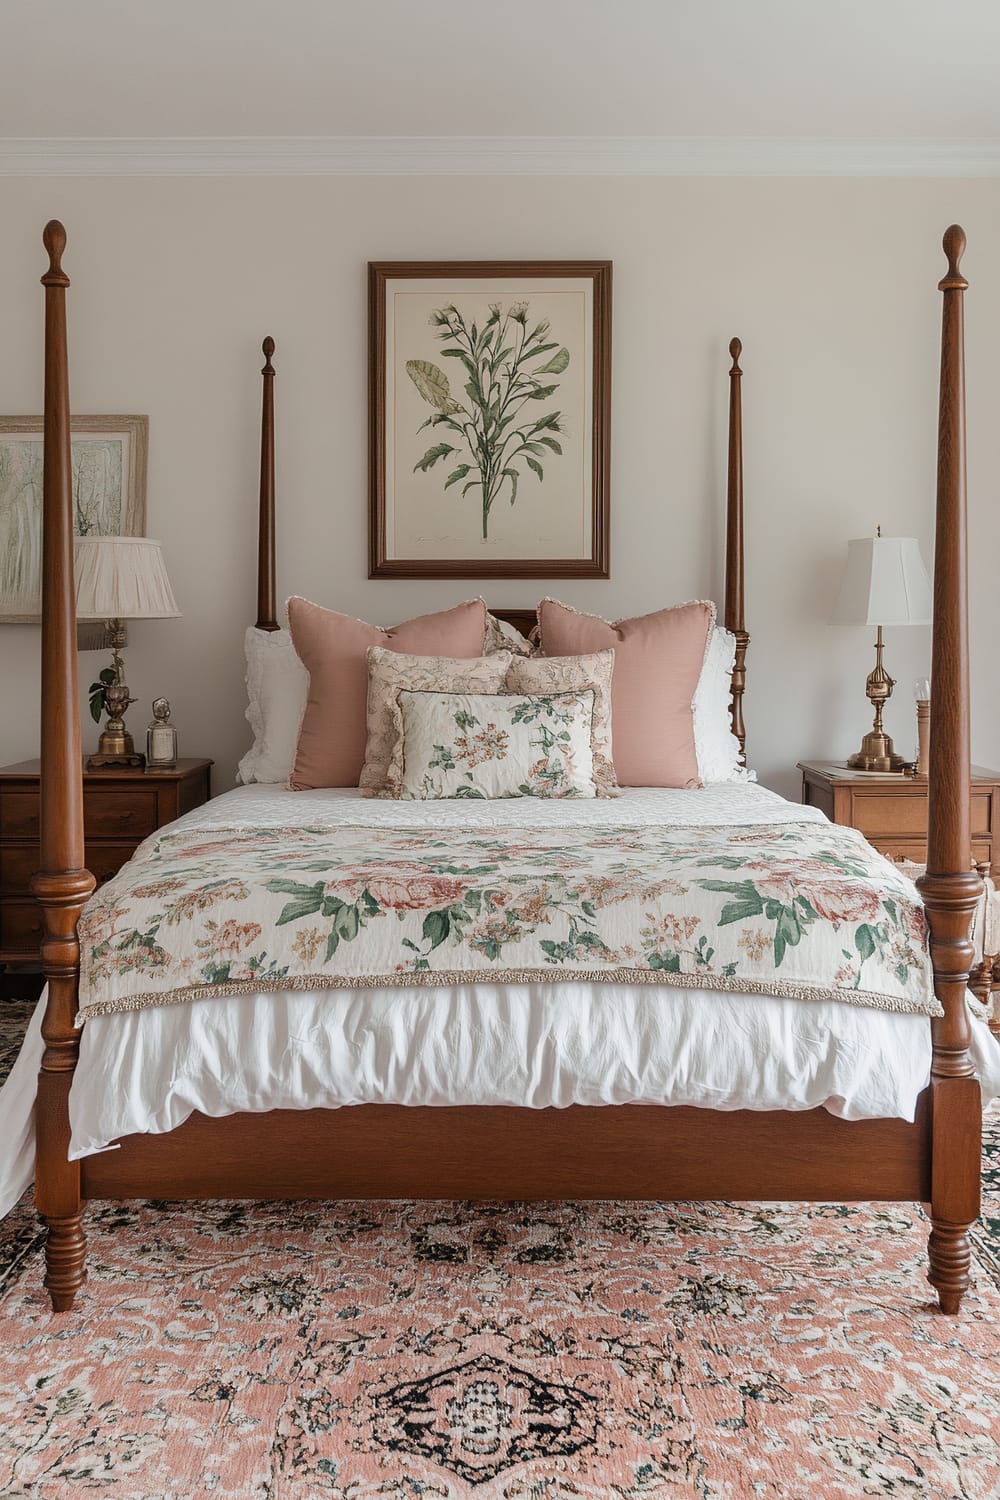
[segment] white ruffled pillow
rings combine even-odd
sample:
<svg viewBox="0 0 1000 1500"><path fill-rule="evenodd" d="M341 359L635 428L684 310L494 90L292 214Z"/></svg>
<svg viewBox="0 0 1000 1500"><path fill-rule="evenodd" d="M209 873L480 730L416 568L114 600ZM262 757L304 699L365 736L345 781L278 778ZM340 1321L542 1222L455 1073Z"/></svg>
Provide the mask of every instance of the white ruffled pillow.
<svg viewBox="0 0 1000 1500"><path fill-rule="evenodd" d="M254 735L253 744L239 762L236 780L242 783L287 783L294 762L297 740L308 693L309 677L293 646L290 634L286 629L270 632L251 626L246 630L245 643L248 704L245 715Z"/></svg>
<svg viewBox="0 0 1000 1500"><path fill-rule="evenodd" d="M749 771L741 764L739 741L732 732L730 715L731 695L731 674L735 658L736 638L730 631L718 626L713 629L693 701L695 744L700 777L705 785L723 782L756 782L756 773Z"/></svg>

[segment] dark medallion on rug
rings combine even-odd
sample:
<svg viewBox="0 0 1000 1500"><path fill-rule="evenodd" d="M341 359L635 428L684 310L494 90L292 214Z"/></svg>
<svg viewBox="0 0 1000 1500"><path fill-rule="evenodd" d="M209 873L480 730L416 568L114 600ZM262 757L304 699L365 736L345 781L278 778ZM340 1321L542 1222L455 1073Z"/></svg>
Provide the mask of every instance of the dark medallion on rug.
<svg viewBox="0 0 1000 1500"><path fill-rule="evenodd" d="M518 1463L572 1455L596 1442L596 1398L558 1383L540 1380L498 1358L482 1356L419 1380L401 1383L374 1398L374 1423L377 1439L390 1450L424 1456L473 1485L491 1480Z"/></svg>
<svg viewBox="0 0 1000 1500"><path fill-rule="evenodd" d="M471 1229L465 1208L420 1225L410 1234L416 1260L456 1264L475 1263L493 1263L502 1258L521 1265L538 1264L567 1264L573 1260L572 1240L569 1228L563 1223L532 1211L514 1210L507 1204L494 1209L488 1205L475 1204L477 1228Z"/></svg>

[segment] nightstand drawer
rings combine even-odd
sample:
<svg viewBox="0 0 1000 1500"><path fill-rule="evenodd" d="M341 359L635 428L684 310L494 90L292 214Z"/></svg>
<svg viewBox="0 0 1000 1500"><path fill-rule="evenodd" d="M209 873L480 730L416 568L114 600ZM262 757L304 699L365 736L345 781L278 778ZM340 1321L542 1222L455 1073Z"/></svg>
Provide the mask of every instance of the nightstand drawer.
<svg viewBox="0 0 1000 1500"><path fill-rule="evenodd" d="M927 795L903 795L855 790L852 799L852 825L873 840L889 837L927 837ZM992 832L992 794L988 791L973 790L970 800L971 832L974 836L989 838Z"/></svg>
<svg viewBox="0 0 1000 1500"><path fill-rule="evenodd" d="M86 789L83 797L85 833L88 838L134 837L137 842L154 831L158 825L156 788L151 787L147 790L108 790ZM40 833L39 796L37 791L6 792L0 800L0 838L37 841Z"/></svg>
<svg viewBox="0 0 1000 1500"><path fill-rule="evenodd" d="M894 837L882 838L869 836L869 842L881 853L895 862L901 859L920 864L926 864L927 849L925 841ZM973 842L972 849L972 858L978 863L989 863L991 859L991 847L989 843Z"/></svg>
<svg viewBox="0 0 1000 1500"><path fill-rule="evenodd" d="M0 948L7 954L13 955L24 954L30 957L38 953L43 935L43 921L41 907L35 902L6 902L0 910Z"/></svg>
<svg viewBox="0 0 1000 1500"><path fill-rule="evenodd" d="M155 788L149 790L121 791L84 790L84 805L85 835L88 840L126 836L140 840L157 829L157 796Z"/></svg>
<svg viewBox="0 0 1000 1500"><path fill-rule="evenodd" d="M27 895L32 877L39 868L40 858L39 849L37 844L0 845L0 888L5 894L18 895Z"/></svg>
<svg viewBox="0 0 1000 1500"><path fill-rule="evenodd" d="M0 839L32 840L37 842L40 833L39 818L39 799L37 791L5 791L0 797Z"/></svg>
<svg viewBox="0 0 1000 1500"><path fill-rule="evenodd" d="M0 846L0 890L6 895L29 895L31 879L40 867L40 854L37 846L24 845L20 846ZM107 881L130 859L137 846L133 843L123 844L102 843L89 845L85 851L86 868L93 874L98 885Z"/></svg>
<svg viewBox="0 0 1000 1500"><path fill-rule="evenodd" d="M10 895L27 895L30 890L30 881L39 868L40 856L37 845L0 845L0 891ZM88 845L85 852L86 868L93 874L99 886L109 879L131 858L137 844L101 843Z"/></svg>

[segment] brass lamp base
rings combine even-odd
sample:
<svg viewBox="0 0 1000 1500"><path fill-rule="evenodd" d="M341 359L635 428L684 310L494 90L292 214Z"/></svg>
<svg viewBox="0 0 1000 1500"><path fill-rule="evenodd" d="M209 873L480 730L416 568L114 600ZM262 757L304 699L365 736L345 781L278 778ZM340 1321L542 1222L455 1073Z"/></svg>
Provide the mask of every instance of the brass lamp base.
<svg viewBox="0 0 1000 1500"><path fill-rule="evenodd" d="M847 766L865 771L884 772L901 772L906 763L902 757L895 753L891 736L873 730L864 736L860 750L848 759Z"/></svg>
<svg viewBox="0 0 1000 1500"><path fill-rule="evenodd" d="M882 723L883 707L890 697L895 683L883 666L883 630L880 624L877 629L876 652L876 666L867 678L866 693L874 708L874 720L873 729L865 735L859 752L849 758L847 763L851 768L886 773L903 771L906 763L902 757L895 753L891 737L883 731Z"/></svg>
<svg viewBox="0 0 1000 1500"><path fill-rule="evenodd" d="M87 758L86 765L87 770L118 768L133 768L142 769L145 765L145 756L134 749L134 741L129 731L110 722L100 736L97 751Z"/></svg>

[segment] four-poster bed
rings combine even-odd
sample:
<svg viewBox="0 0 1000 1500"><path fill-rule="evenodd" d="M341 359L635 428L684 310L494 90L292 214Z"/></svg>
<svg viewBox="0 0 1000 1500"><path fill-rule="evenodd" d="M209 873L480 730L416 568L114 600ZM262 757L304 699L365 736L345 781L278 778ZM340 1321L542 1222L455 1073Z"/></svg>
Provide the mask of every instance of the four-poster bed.
<svg viewBox="0 0 1000 1500"><path fill-rule="evenodd" d="M912 1122L901 1118L841 1119L823 1109L722 1111L682 1106L523 1108L476 1105L443 1108L364 1103L336 1109L285 1109L211 1117L197 1112L164 1134L127 1134L118 1149L70 1161L69 1095L80 1042L76 1025L80 971L77 923L94 883L84 866L74 606L68 391L62 225L46 227L46 338L41 870L33 885L44 912L43 962L49 985L37 1103L36 1202L48 1228L46 1285L56 1310L68 1309L85 1276L82 1207L87 1198L539 1198L904 1200L931 1204L930 1279L946 1312L956 1312L969 1280L969 1227L979 1211L980 1090L970 1055L965 989L973 952L967 936L980 882L969 866L969 761L962 315L961 229L947 231L941 380L928 873L920 886L929 921L935 989L945 1014L932 1020L932 1073ZM731 719L742 746L745 653L739 343L731 345L726 622L737 638ZM274 568L273 342L265 348L257 627L276 630ZM524 612L509 611L515 624L531 623Z"/></svg>

